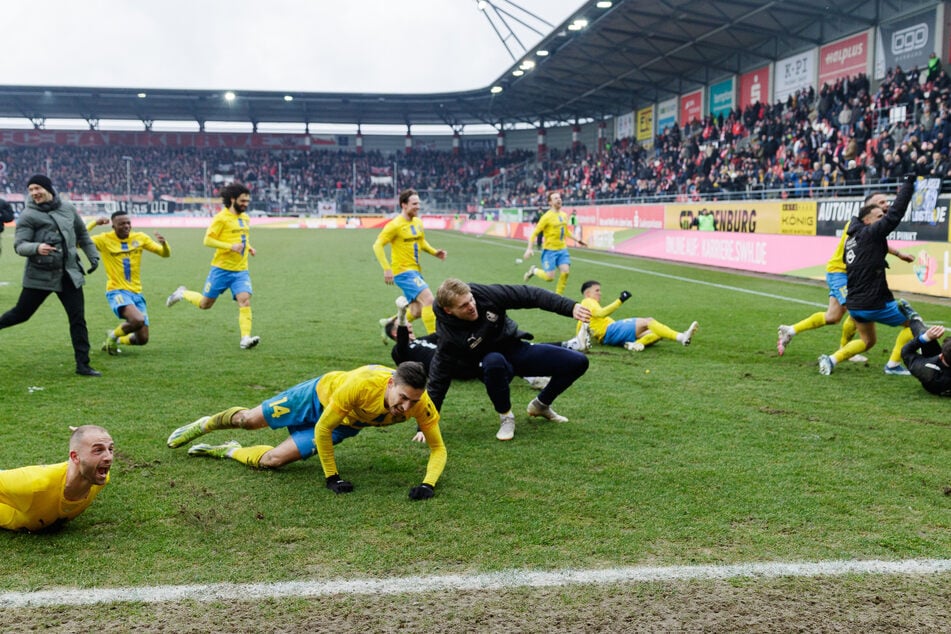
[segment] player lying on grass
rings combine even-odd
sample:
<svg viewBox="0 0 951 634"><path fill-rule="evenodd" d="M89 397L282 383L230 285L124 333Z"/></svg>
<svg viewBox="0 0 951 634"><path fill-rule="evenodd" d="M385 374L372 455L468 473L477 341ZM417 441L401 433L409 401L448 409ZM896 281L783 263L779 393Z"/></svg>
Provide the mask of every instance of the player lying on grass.
<svg viewBox="0 0 951 634"><path fill-rule="evenodd" d="M180 447L211 431L223 429L239 429L286 428L290 437L276 447L265 445L245 447L233 440L220 445L196 444L189 449L188 455L232 459L254 468L276 468L318 454L323 468L327 488L335 493L350 493L354 485L340 477L335 460L333 445L358 434L365 427L381 427L403 422L414 417L431 451L423 483L410 488L409 497L415 500L433 497L436 483L446 464L447 452L439 429L439 414L426 392L426 373L421 363L409 362L399 365L396 370L378 365L368 365L349 371L333 371L299 384L263 402L255 408L232 407L210 416L205 416L174 431L167 440L168 447Z"/></svg>
<svg viewBox="0 0 951 634"><path fill-rule="evenodd" d="M114 454L114 443L108 432L100 426L84 425L73 429L69 444L69 456L66 462L49 465L30 466L0 471L0 528L12 530L35 532L51 530L78 516L90 506L108 482Z"/></svg>
<svg viewBox="0 0 951 634"><path fill-rule="evenodd" d="M698 328L698 321L693 321L686 331L678 332L650 317L628 318L616 321L609 316L631 297L631 293L623 291L617 299L606 306L601 306L601 286L598 281L590 280L582 284L581 291L584 298L581 303L591 312L590 324L577 323L577 330L581 339L590 338L585 332L589 328L591 336L603 345L618 346L633 351L640 351L662 339L677 341L685 346L689 346Z"/></svg>

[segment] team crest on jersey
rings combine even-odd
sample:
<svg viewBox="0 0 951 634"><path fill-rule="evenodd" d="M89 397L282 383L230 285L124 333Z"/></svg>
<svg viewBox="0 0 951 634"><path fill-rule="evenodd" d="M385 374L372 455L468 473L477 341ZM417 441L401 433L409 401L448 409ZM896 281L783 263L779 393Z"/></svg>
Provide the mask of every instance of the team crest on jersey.
<svg viewBox="0 0 951 634"><path fill-rule="evenodd" d="M493 323L498 321L499 317L499 315L491 311L487 311L485 314L488 321L493 322Z"/></svg>

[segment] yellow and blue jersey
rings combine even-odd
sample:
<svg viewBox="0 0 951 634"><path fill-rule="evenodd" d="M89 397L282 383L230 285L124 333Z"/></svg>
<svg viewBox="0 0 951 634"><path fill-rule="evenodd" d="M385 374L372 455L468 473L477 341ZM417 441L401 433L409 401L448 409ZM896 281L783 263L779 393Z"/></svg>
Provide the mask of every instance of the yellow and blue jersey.
<svg viewBox="0 0 951 634"><path fill-rule="evenodd" d="M94 235L90 237L101 255L107 279L106 291L123 290L138 294L142 291L140 272L140 266L143 250L149 251L163 257L169 257L170 249L167 244L161 245L143 232L133 232L124 240L118 238L114 231Z"/></svg>
<svg viewBox="0 0 951 634"><path fill-rule="evenodd" d="M581 305L586 308L591 312L591 318L589 323L589 327L592 334L599 342L604 339L607 329L615 320L609 316L611 314L620 307L622 302L618 299L603 307L594 298L586 298L581 301ZM580 328L582 322L578 321L576 325L576 330Z"/></svg>
<svg viewBox="0 0 951 634"><path fill-rule="evenodd" d="M542 248L545 250L561 250L566 248L566 237L568 233L568 216L566 212L549 209L541 217L532 233L531 239L534 239L539 233L543 233L543 239Z"/></svg>
<svg viewBox="0 0 951 634"><path fill-rule="evenodd" d="M215 254L211 262L212 266L231 271L240 271L248 269L250 217L245 213L237 214L225 207L219 213L215 215L205 234L204 245L216 248ZM240 253L231 250L231 245L241 243L243 247Z"/></svg>
<svg viewBox="0 0 951 634"><path fill-rule="evenodd" d="M426 241L422 222L418 217L408 220L400 215L388 222L381 231L373 245L373 250L379 262L384 270L391 269L395 275L410 270L421 271L420 262L420 251L434 255L438 252ZM392 264L387 262L384 246L391 244L391 256Z"/></svg>
<svg viewBox="0 0 951 634"><path fill-rule="evenodd" d="M0 471L0 528L15 530L40 531L55 525L61 521L70 520L81 514L95 499L104 486L93 485L84 500L69 501L63 496L69 462L57 463L59 464L28 466L10 470Z"/></svg>
<svg viewBox="0 0 951 634"><path fill-rule="evenodd" d="M333 449L332 432L339 425L356 426L389 426L414 417L431 450L425 481L434 485L444 469L447 455L439 427L439 414L428 393L424 392L420 401L408 410L404 416L393 416L388 410L385 401L386 388L394 373L393 369L378 365L368 365L349 371L333 371L323 375L317 384L316 391L323 410L314 430L315 443L325 475L332 475L337 473Z"/></svg>
<svg viewBox="0 0 951 634"><path fill-rule="evenodd" d="M848 221L843 229L841 237L834 252L826 264L826 273L846 273L846 265L844 261L844 246L848 235L847 233L849 225Z"/></svg>

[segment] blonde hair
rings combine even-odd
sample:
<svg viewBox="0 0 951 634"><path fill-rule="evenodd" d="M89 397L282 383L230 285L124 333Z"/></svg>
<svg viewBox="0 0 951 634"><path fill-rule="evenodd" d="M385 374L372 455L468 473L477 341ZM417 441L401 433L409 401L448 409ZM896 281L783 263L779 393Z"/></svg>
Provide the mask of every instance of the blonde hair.
<svg viewBox="0 0 951 634"><path fill-rule="evenodd" d="M438 288L436 294L436 302L443 308L451 307L455 303L455 299L471 292L470 286L466 283L456 278L448 278Z"/></svg>

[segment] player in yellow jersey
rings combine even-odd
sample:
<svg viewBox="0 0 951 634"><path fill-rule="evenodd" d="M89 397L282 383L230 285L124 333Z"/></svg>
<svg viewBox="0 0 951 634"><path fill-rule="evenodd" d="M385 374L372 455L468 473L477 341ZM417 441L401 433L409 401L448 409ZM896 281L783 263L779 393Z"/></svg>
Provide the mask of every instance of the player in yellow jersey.
<svg viewBox="0 0 951 634"><path fill-rule="evenodd" d="M562 201L560 193L553 191L548 194L549 209L542 215L528 239L528 243L523 257L527 260L533 256L533 244L539 233L543 236L541 260L541 268L532 265L523 277L528 282L533 276L549 282L553 280L557 268L559 275L555 290L556 294L563 294L570 274L570 256L566 246L566 237L573 239L578 245L587 246L585 242L574 235L569 226L568 215L562 209Z"/></svg>
<svg viewBox="0 0 951 634"><path fill-rule="evenodd" d="M143 232L133 232L131 218L126 211L117 211L110 216L113 231L90 236L100 254L107 276L106 297L115 315L124 321L108 332L101 349L112 356L121 353L119 345L146 345L149 339L149 320L146 301L142 294L140 267L143 249L165 258L170 257L170 248L165 238L156 231L154 240ZM110 219L101 217L87 225L89 232L97 225L110 224Z"/></svg>
<svg viewBox="0 0 951 634"><path fill-rule="evenodd" d="M373 250L383 270L385 283L389 285L396 284L402 291L404 296L409 303L409 312L413 319L421 317L428 332L435 333L435 318L432 307L434 299L433 293L421 276L420 252L426 252L444 261L447 254L445 250L433 248L426 240L422 222L419 218L420 200L418 193L412 189L402 191L399 197L401 213L385 225L373 245ZM388 261L384 247L390 245L392 264ZM380 321L381 328L389 318L385 318Z"/></svg>
<svg viewBox="0 0 951 634"><path fill-rule="evenodd" d="M250 218L246 212L250 203L250 190L242 184L232 183L222 188L221 195L224 207L213 219L205 234L203 245L216 249L211 264L211 268L201 293L189 290L184 286L180 286L167 298L166 305L170 307L183 299L203 310L210 309L223 292L230 290L239 308L240 349L254 348L260 341L259 337L251 335L252 323L251 297L253 292L248 267L248 256L257 255L249 240Z"/></svg>
<svg viewBox="0 0 951 634"><path fill-rule="evenodd" d="M577 322L578 337L583 341L588 338L584 333L586 329L590 329L590 335L603 345L618 346L633 351L640 351L662 339L677 341L685 346L689 346L698 328L698 321L693 321L686 331L678 332L650 317L628 318L616 321L609 316L632 296L628 291L623 291L618 298L606 306L601 305L601 284L594 280L588 280L580 287L583 298L581 304L591 312L590 324Z"/></svg>
<svg viewBox="0 0 951 634"><path fill-rule="evenodd" d="M426 392L426 373L421 362L404 362L394 369L378 365L364 366L351 371L333 371L299 384L265 401L253 409L233 407L211 416L205 416L174 431L167 440L168 447L179 447L213 430L236 429L286 428L290 437L276 447L265 445L243 447L235 440L220 445L196 444L189 449L188 455L233 459L254 468L276 468L318 454L323 468L327 488L336 493L349 493L354 486L339 476L332 446L359 433L363 428L388 426L414 418L430 449L430 453L426 474L421 484L410 489L410 499L425 499L433 496L435 486L445 466L447 454L439 426L439 414Z"/></svg>
<svg viewBox="0 0 951 634"><path fill-rule="evenodd" d="M826 280L829 291L829 305L825 312L817 312L792 325L779 325L778 330L777 349L779 356L783 355L792 338L802 332L836 324L845 316L840 339L840 346L845 346L854 337L856 330L855 322L847 315L847 282L846 265L843 257L849 222L843 228L842 235L835 250L826 265ZM884 193L877 192L867 195L863 203L863 207L876 207L884 211L888 209L888 198ZM912 262L914 258L895 249L889 248L890 253L907 262ZM864 355L858 354L850 358L851 361L865 363L868 359Z"/></svg>
<svg viewBox="0 0 951 634"><path fill-rule="evenodd" d="M50 465L30 466L0 471L0 528L34 532L55 528L76 517L92 504L101 490L108 482L114 455L114 442L106 430L96 425L84 425L73 429L69 444L69 457L66 462Z"/></svg>

